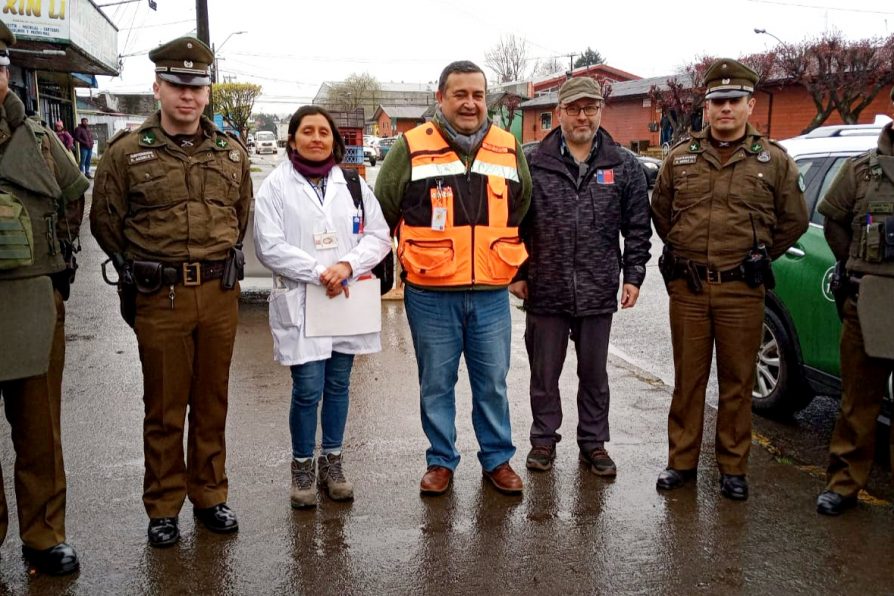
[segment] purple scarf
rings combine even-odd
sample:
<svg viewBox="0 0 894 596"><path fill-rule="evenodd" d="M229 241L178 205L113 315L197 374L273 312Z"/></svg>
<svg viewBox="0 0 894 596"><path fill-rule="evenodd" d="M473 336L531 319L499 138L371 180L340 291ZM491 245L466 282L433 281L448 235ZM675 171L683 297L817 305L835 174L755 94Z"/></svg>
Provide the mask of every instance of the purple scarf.
<svg viewBox="0 0 894 596"><path fill-rule="evenodd" d="M287 153L292 164L296 171L306 178L319 178L326 177L335 164L334 156L331 154L326 160L320 161L314 161L303 158L298 152L287 146Z"/></svg>

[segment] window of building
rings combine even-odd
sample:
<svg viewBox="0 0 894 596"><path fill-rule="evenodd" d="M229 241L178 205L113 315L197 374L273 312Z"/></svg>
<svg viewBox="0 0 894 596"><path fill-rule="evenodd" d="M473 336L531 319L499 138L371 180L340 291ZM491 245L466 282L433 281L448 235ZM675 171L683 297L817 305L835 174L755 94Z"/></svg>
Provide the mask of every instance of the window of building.
<svg viewBox="0 0 894 596"><path fill-rule="evenodd" d="M550 130L552 127L552 112L543 112L540 115L541 130Z"/></svg>

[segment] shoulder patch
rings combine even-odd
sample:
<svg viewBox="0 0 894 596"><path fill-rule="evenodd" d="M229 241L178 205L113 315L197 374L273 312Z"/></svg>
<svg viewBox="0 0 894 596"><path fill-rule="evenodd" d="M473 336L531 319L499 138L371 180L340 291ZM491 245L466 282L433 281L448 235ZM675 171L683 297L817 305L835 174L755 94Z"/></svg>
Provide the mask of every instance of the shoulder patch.
<svg viewBox="0 0 894 596"><path fill-rule="evenodd" d="M126 129L123 129L111 137L108 141L108 145L110 146L112 145L132 132Z"/></svg>

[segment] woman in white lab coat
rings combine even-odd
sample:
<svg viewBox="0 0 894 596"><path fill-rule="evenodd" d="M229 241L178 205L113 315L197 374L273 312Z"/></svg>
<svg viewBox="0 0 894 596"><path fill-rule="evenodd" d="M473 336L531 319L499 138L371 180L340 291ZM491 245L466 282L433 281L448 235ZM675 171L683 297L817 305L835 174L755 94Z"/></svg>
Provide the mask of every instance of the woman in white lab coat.
<svg viewBox="0 0 894 596"><path fill-rule="evenodd" d="M345 144L331 116L322 107L310 105L299 109L289 121L287 157L264 181L255 197L254 237L256 252L261 263L273 272L274 282L270 297L269 320L274 342L274 359L290 368L293 384L289 419L293 454L290 499L293 508L316 506L315 479L319 473L319 483L333 500L353 499L353 485L345 478L342 466L342 444L348 409L349 380L354 355L381 351L379 332L345 336L307 337L305 333L305 302L308 285L323 286L331 299L345 293L349 299L352 282L370 271L391 249L389 231L376 198L366 183L362 183L363 212L356 208L339 164L345 153ZM314 455L318 405L321 400L322 448L315 472Z"/></svg>

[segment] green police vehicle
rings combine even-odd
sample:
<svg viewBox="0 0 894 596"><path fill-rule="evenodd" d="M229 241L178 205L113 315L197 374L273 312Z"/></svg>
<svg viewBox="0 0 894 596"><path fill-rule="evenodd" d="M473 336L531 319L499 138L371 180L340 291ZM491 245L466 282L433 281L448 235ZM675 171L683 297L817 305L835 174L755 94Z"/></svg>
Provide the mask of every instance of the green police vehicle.
<svg viewBox="0 0 894 596"><path fill-rule="evenodd" d="M829 286L835 261L823 233L823 217L816 209L845 160L875 146L882 127L891 119L879 115L874 124L827 126L781 142L796 162L806 184L805 197L810 215L810 225L805 233L773 266L776 279L776 289L767 293L762 343L757 358L757 371L752 403L754 412L768 416L785 417L806 407L816 395L840 395L839 337L841 325ZM886 406L883 410L882 421L890 425L892 389L889 378Z"/></svg>

